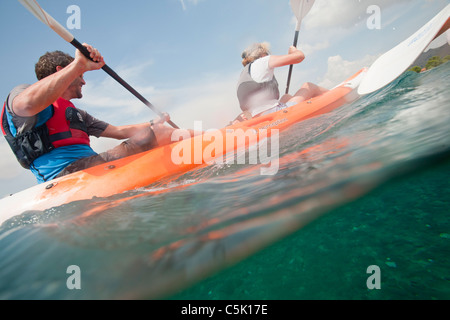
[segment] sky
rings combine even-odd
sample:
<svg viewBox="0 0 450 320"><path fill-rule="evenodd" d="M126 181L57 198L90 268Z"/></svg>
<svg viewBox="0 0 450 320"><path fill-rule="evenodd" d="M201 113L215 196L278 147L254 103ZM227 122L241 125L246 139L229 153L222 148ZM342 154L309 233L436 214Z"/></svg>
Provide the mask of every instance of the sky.
<svg viewBox="0 0 450 320"><path fill-rule="evenodd" d="M272 54L286 54L293 42L296 20L288 0L135 0L129 1L107 0L38 0L40 6L71 32L78 41L88 43L99 49L108 65L158 109L169 113L173 122L183 128L194 128L194 121L202 121L203 129L220 128L225 126L240 113L236 92L236 85L242 68L241 53L254 42L270 42ZM363 67L369 67L375 59L407 38L426 23L448 4L448 0L316 0L312 9L302 21L298 46L306 55L305 61L295 66L290 87L292 94L306 81L332 88ZM20 83L35 83L34 66L40 56L47 51L61 50L73 55L76 50L14 0L0 0L0 28L2 44L0 54L0 97L3 102L12 88ZM85 73L86 85L83 89L84 99L73 101L76 106L113 125L124 125L149 121L155 117L155 113L100 70ZM36 184L34 176L18 164L5 139L0 139L0 197L21 191ZM102 152L119 144L116 140L92 138L92 146L96 152ZM288 71L287 67L275 70L281 93L285 90Z"/></svg>

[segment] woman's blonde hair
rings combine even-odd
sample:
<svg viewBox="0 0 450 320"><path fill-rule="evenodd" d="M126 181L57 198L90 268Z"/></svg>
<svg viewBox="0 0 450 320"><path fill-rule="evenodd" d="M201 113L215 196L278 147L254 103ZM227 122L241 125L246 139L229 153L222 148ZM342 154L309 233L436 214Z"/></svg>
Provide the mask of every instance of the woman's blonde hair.
<svg viewBox="0 0 450 320"><path fill-rule="evenodd" d="M253 44L242 53L242 63L244 67L249 64L260 58L270 54L270 44L266 42L262 42L264 43L257 43Z"/></svg>

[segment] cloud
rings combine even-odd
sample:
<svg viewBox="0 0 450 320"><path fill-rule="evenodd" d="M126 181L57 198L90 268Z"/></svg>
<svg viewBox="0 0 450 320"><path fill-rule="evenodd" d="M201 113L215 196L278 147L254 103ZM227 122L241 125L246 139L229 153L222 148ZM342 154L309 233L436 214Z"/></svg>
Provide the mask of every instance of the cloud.
<svg viewBox="0 0 450 320"><path fill-rule="evenodd" d="M169 113L173 122L182 128L193 128L195 121L202 121L205 129L224 127L239 114L240 110L236 94L236 85L240 71L238 66L236 70L231 70L226 74L203 73L196 76L195 80L182 80L172 84L172 87L162 89L152 84L144 84L149 82L145 78L146 71L142 68L137 68L133 65L117 67L118 73L126 79L140 94L148 99L158 111ZM158 116L139 100L108 76L100 81L87 81L87 85L83 89L83 99L74 102L76 106L87 111L95 117L116 126L140 123L153 119ZM113 144L109 138L106 142L103 138L99 140L93 139L93 145L96 151L104 149L104 144L109 147ZM133 84L142 84L138 86Z"/></svg>
<svg viewBox="0 0 450 320"><path fill-rule="evenodd" d="M364 67L368 67L379 57L377 56L367 55L360 60L352 61L348 61L344 60L341 56L337 55L328 58L328 69L323 79L319 84L319 85L327 88L331 88L337 85L343 81L343 79L346 79Z"/></svg>
<svg viewBox="0 0 450 320"><path fill-rule="evenodd" d="M204 0L180 0L182 7L183 11L186 11L187 9L186 2L184 1L187 1L189 4L196 5L201 1L202 1Z"/></svg>
<svg viewBox="0 0 450 320"><path fill-rule="evenodd" d="M302 44L301 48L303 52L304 52L306 56L309 56L318 51L320 51L326 49L330 47L330 43L328 40L324 40L324 41L313 44L306 43Z"/></svg>
<svg viewBox="0 0 450 320"><path fill-rule="evenodd" d="M404 14L404 8L406 5L409 11L414 6L421 2L406 0L400 0L396 1L388 0L335 0L331 1L321 0L316 0L312 9L302 22L302 28L298 47L304 51L307 57L320 53L332 48L337 48L334 53L344 54L344 43L348 43L351 46L349 39L360 39L362 34L368 35L369 28L368 23L380 22L381 29L386 33ZM371 19L377 12L367 10L375 6L380 9L380 19ZM293 16L291 23L294 26L298 20Z"/></svg>
<svg viewBox="0 0 450 320"><path fill-rule="evenodd" d="M173 122L181 128L192 129L196 121L201 121L203 130L221 128L237 117L240 111L236 94L236 86L238 73L230 72L229 76L222 74L218 75L210 74L199 77L200 81L184 86L179 86L167 89L160 89L150 86L136 88L144 97L148 96L152 103L162 112L168 112ZM76 102L76 106L86 110L92 115L115 126L140 123L154 119L157 115L136 98L124 89L112 89L108 79L84 91L85 98ZM120 142L113 139L91 137L91 146L98 153L103 152L117 146Z"/></svg>
<svg viewBox="0 0 450 320"><path fill-rule="evenodd" d="M202 121L205 129L224 127L240 113L236 92L237 75L231 74L227 77L222 76L219 78L211 77L210 81L205 80L201 83L194 84L184 88L175 89L165 92L167 96L172 97L172 103L176 106L172 113L172 118L175 123L180 122L180 126L187 128L192 128L195 121Z"/></svg>
<svg viewBox="0 0 450 320"><path fill-rule="evenodd" d="M21 173L23 169L19 164L16 159L6 140L2 138L0 141L0 152L3 156L0 159L0 167L2 172L1 179L13 179Z"/></svg>
<svg viewBox="0 0 450 320"><path fill-rule="evenodd" d="M100 74L96 74L97 79L87 80L87 84L83 89L83 99L79 100L73 100L76 106L87 111L99 119L115 124L119 123L128 124L141 114L142 110L149 110L146 106L131 93L115 80L111 77ZM117 73L139 93L144 97L153 97L156 91L154 87L150 85L145 85L148 81L145 76L148 74L148 67L153 65L153 59L148 61L142 61L138 64L134 65L123 65L116 68Z"/></svg>
<svg viewBox="0 0 450 320"><path fill-rule="evenodd" d="M180 0L183 10L184 11L188 10L187 9L186 6L184 2L184 0Z"/></svg>
<svg viewBox="0 0 450 320"><path fill-rule="evenodd" d="M304 24L306 29L333 29L331 28L347 29L359 24L363 24L366 25L366 22L372 13L368 13L367 10L370 6L376 5L381 9L382 15L388 8L402 3L403 2L410 2L410 0L399 0L395 1L389 0L336 0L330 1L322 0L318 0L306 18Z"/></svg>
<svg viewBox="0 0 450 320"><path fill-rule="evenodd" d="M0 170L1 174L0 181L0 198L7 196L10 194L18 192L32 186L36 184L36 180L31 172L21 167L10 148L5 139L0 139L0 153L3 155L0 158Z"/></svg>

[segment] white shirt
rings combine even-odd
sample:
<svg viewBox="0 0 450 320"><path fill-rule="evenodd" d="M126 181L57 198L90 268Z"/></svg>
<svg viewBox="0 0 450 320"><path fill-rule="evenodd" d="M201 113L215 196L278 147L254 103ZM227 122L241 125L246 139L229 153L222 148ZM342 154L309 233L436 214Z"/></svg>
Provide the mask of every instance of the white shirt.
<svg viewBox="0 0 450 320"><path fill-rule="evenodd" d="M273 68L269 68L269 64L270 56L266 56L264 57L259 59L253 62L251 66L251 76L253 80L259 83L267 82L272 80L274 76L274 70Z"/></svg>

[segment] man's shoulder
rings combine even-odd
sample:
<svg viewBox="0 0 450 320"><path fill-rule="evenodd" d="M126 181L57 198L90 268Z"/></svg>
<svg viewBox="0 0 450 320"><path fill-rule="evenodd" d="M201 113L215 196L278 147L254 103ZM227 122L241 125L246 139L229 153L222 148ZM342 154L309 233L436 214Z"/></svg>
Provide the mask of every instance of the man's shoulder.
<svg viewBox="0 0 450 320"><path fill-rule="evenodd" d="M14 87L11 91L16 90L16 89L19 90L23 91L24 90L28 87L30 86L30 84L22 83L24 84L20 84Z"/></svg>
<svg viewBox="0 0 450 320"><path fill-rule="evenodd" d="M31 85L29 84L20 84L16 86L9 92L9 97L15 97L21 93L25 90Z"/></svg>
<svg viewBox="0 0 450 320"><path fill-rule="evenodd" d="M11 114L13 114L12 107L12 103L14 99L15 98L21 93L25 90L31 85L27 84L20 84L15 87L10 91L6 100L6 105L7 111Z"/></svg>
<svg viewBox="0 0 450 320"><path fill-rule="evenodd" d="M77 107L76 108L81 115L85 124L86 125L88 130L88 134L91 135L98 137L104 132L109 125L109 123L98 119L90 114L86 111Z"/></svg>
<svg viewBox="0 0 450 320"><path fill-rule="evenodd" d="M92 114L91 116L86 110L82 109L79 108L75 106L76 109L81 115L84 120L92 118Z"/></svg>

